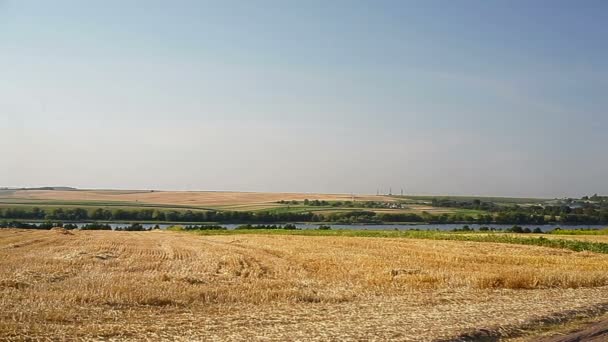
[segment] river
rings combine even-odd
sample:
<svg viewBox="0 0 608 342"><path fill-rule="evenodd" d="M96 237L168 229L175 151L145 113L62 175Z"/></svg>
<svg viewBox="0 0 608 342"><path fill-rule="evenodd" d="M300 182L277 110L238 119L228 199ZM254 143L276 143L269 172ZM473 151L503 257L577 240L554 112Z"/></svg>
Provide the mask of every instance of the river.
<svg viewBox="0 0 608 342"><path fill-rule="evenodd" d="M450 231L457 228L461 228L466 224L328 224L333 230L429 230ZM544 232L550 231L558 227L565 229L572 229L576 230L585 229L600 229L607 228L606 225L568 225L546 224L544 225L517 225L523 228L528 228L532 230L539 228ZM483 226L503 230L515 226L511 224L468 224L469 227L476 230ZM298 229L317 229L320 223L293 223ZM171 226L177 225L179 223L167 224L143 223L142 226L146 228L152 228L158 225L160 229L165 229ZM232 231L243 224L218 224ZM131 223L108 223L112 228L129 226ZM88 224L84 222L75 222L78 227ZM184 226L188 224L179 224Z"/></svg>

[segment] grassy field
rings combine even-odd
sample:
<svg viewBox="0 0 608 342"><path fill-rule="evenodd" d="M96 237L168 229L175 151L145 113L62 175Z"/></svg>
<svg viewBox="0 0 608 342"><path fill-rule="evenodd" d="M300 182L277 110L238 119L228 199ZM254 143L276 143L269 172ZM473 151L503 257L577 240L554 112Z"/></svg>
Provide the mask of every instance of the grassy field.
<svg viewBox="0 0 608 342"><path fill-rule="evenodd" d="M475 199L479 199L486 202L491 202L499 204L532 204L545 203L550 199L542 198L528 198L506 197L499 197L477 196L452 196L439 195L435 196L394 196L400 198L407 200L414 201L430 201L434 199L444 199L460 201L471 201Z"/></svg>
<svg viewBox="0 0 608 342"><path fill-rule="evenodd" d="M406 238L402 236L384 237L340 236L337 231L315 232L316 236L258 233L221 235L203 235L168 231L134 232L70 231L56 230L46 231L1 229L0 237L0 339L76 339L269 340L400 340L420 341L451 338L483 330L504 336L520 336L543 322L569 318L564 313L594 316L608 309L608 254L505 243Z"/></svg>
<svg viewBox="0 0 608 342"><path fill-rule="evenodd" d="M589 235L579 234L568 235L558 234L544 234L540 235L536 234L530 234L530 237L537 237L535 238L542 237L547 239L568 240L579 241L583 241L597 243L604 243L608 244L608 235L596 234L587 234Z"/></svg>

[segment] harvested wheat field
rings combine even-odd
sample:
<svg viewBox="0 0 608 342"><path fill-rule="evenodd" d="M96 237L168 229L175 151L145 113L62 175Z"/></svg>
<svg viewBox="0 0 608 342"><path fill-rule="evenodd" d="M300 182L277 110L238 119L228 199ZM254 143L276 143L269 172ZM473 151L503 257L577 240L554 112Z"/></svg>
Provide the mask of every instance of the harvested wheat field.
<svg viewBox="0 0 608 342"><path fill-rule="evenodd" d="M608 306L608 255L526 246L471 242L376 238L269 235L243 235L201 236L189 233L154 231L148 232L63 231L59 229L48 231L1 229L0 234L0 339L11 340L41 339L126 340L154 339L189 340L383 340L423 341L448 340L482 331L495 336L516 336L542 323L575 315L594 315L604 313Z"/></svg>
<svg viewBox="0 0 608 342"><path fill-rule="evenodd" d="M282 200L296 200L301 201L305 199L332 200L350 200L354 197L349 194L326 194L304 193L283 193L208 191L147 191L135 190L131 191L121 190L71 190L67 191L53 190L13 190L5 192L2 198L16 200L49 200L72 201L112 201L135 202L154 204L199 206L206 207L227 206L238 205L267 204ZM354 200L366 201L371 200L394 201L394 199L386 196L356 195Z"/></svg>

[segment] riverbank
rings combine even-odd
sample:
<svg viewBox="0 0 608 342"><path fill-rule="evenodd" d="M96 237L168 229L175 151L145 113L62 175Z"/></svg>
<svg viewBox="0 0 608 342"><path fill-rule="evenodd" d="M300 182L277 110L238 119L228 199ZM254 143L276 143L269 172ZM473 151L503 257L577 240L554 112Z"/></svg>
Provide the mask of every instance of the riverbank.
<svg viewBox="0 0 608 342"><path fill-rule="evenodd" d="M331 222L283 222L279 223L256 223L252 225L283 225L287 224L294 225L296 228L304 230L316 229L320 226L325 226L329 225L333 230L397 230L448 231L459 230L466 226L468 229L478 231L486 228L491 231L505 231L514 227L514 225L510 224L424 224L408 222L400 223L366 224L347 224ZM128 220L122 221L95 220L83 221L23 220L0 220L0 227L3 223L18 222L29 224L55 223L55 225L64 224L76 225L78 227L94 223L107 224L113 227L122 227L133 224L138 224L147 229L158 227L160 229L166 229L173 226L186 226L199 225L222 226L229 230L235 229L249 223L194 222L158 221L132 221ZM552 231L558 228L564 231L573 231L600 230L608 227L605 225L561 225L557 224L535 225L524 225L516 225L517 226L534 232L537 228L544 232Z"/></svg>

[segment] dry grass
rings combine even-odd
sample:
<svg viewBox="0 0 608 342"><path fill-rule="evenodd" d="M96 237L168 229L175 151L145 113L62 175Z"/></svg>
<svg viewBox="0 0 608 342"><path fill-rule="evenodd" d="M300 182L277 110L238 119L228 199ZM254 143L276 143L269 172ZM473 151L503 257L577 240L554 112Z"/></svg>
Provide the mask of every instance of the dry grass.
<svg viewBox="0 0 608 342"><path fill-rule="evenodd" d="M608 243L608 235L576 235L554 234L512 234L504 233L503 236L509 236L519 238L541 238L563 240L581 241L590 242ZM477 232L471 236L491 235L495 233L488 234ZM468 234L461 234L464 235L470 235Z"/></svg>
<svg viewBox="0 0 608 342"><path fill-rule="evenodd" d="M454 336L478 328L503 329L564 311L582 309L608 302L608 255L525 246L471 242L404 239L249 235L203 236L172 232L120 232L76 231L66 235L62 230L38 231L3 229L0 233L0 339L61 338L73 337L85 339L147 339L297 340L347 340L388 339L421 341Z"/></svg>
<svg viewBox="0 0 608 342"><path fill-rule="evenodd" d="M560 234L560 235L545 234L539 235L541 234L535 234L535 236L541 236L545 238L554 239L569 240L582 241L593 242L608 243L608 235L564 235Z"/></svg>
<svg viewBox="0 0 608 342"><path fill-rule="evenodd" d="M575 318L568 322L556 324L549 324L546 326L530 331L524 333L520 336L512 338L505 339L506 342L532 342L545 341L551 337L562 336L566 336L574 332L584 330L598 321L608 321L608 314L604 314L604 315L592 317L586 317L582 316L579 318ZM600 339L595 341L601 341Z"/></svg>

